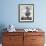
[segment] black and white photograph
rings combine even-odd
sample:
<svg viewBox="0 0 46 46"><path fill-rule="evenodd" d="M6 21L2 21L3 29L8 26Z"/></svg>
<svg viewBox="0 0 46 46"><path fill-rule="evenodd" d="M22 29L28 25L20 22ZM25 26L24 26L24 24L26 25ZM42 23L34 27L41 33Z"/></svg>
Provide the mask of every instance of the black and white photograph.
<svg viewBox="0 0 46 46"><path fill-rule="evenodd" d="M34 4L19 4L19 22L34 22Z"/></svg>

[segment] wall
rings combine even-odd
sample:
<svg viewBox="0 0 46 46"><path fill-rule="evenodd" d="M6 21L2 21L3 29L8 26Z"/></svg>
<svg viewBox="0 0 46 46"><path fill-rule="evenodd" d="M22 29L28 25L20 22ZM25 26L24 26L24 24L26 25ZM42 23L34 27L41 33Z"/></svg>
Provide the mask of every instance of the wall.
<svg viewBox="0 0 46 46"><path fill-rule="evenodd" d="M45 3L46 5L46 1L44 0L26 0L28 1L24 0L1 0L1 9L0 22L0 26L2 24L6 26L10 24L12 24L17 28L27 28L31 27L29 28L34 27L40 27L38 26L45 28L46 28L46 20L45 22L46 18L46 12L45 14L46 10L45 7L46 9ZM30 3L28 4L34 4L34 22L32 23L33 22L27 23L22 23L18 22L18 4L22 4L20 3L25 3L23 4L28 3L26 4Z"/></svg>
<svg viewBox="0 0 46 46"><path fill-rule="evenodd" d="M42 28L46 33L46 7L45 3L46 5L46 0L0 0L0 32L2 28L3 26L3 28L9 26L7 25L12 24L17 28L35 28L39 27ZM20 3L24 4L22 3L26 4L24 3L29 4L27 3L32 4L33 2L34 6L34 22L32 23L33 22L27 23L22 23L18 22L18 4L22 4Z"/></svg>

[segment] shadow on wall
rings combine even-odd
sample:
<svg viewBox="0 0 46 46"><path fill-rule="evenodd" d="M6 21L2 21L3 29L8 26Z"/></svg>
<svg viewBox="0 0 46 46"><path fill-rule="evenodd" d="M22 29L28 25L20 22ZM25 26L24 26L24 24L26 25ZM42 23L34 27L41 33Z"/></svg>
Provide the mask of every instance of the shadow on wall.
<svg viewBox="0 0 46 46"><path fill-rule="evenodd" d="M2 38L3 34L1 34L7 30L4 31L3 29L5 28L5 25L4 24L0 24L0 43L2 43Z"/></svg>

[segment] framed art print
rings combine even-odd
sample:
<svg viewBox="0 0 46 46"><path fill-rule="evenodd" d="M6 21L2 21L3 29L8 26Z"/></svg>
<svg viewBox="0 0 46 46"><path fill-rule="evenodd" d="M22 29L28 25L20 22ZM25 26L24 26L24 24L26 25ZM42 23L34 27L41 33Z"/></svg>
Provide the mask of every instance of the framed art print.
<svg viewBox="0 0 46 46"><path fill-rule="evenodd" d="M34 22L34 4L19 4L19 22Z"/></svg>

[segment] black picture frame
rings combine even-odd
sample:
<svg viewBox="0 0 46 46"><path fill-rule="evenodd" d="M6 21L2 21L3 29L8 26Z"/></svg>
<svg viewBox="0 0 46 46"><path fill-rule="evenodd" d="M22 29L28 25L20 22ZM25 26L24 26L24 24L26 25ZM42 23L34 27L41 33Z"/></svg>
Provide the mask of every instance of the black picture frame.
<svg viewBox="0 0 46 46"><path fill-rule="evenodd" d="M34 22L34 4L19 4L18 10L19 10L18 12L19 14L18 13L19 17L18 15L19 22ZM30 12L30 13L29 14L29 12ZM27 13L28 13L28 14L27 15Z"/></svg>

